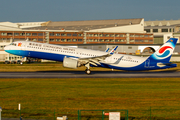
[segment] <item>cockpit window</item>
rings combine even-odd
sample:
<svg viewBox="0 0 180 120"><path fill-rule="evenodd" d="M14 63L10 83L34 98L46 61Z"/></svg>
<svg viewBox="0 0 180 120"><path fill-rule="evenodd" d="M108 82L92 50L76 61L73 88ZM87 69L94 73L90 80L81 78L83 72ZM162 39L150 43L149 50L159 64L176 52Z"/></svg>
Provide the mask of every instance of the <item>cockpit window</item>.
<svg viewBox="0 0 180 120"><path fill-rule="evenodd" d="M9 44L12 45L16 46L16 44L14 43Z"/></svg>

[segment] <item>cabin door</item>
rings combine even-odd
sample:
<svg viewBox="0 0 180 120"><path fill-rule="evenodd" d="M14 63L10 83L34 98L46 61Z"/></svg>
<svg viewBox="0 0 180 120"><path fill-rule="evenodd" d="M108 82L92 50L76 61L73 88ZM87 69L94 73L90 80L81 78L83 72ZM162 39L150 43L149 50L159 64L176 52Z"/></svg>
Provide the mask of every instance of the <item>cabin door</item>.
<svg viewBox="0 0 180 120"><path fill-rule="evenodd" d="M145 63L145 68L149 68L150 66L150 60L148 58Z"/></svg>

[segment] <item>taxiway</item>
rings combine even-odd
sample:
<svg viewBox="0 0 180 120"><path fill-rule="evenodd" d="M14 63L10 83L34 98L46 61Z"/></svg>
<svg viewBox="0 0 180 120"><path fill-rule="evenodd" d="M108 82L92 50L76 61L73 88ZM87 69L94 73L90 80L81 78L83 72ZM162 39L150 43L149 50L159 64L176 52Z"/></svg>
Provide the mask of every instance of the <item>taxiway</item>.
<svg viewBox="0 0 180 120"><path fill-rule="evenodd" d="M93 72L89 75L85 74L85 72L83 71L40 71L38 72L1 72L0 74L0 78L157 78L176 77L180 77L180 72L178 71L169 71L151 72L129 72L111 71L91 71Z"/></svg>

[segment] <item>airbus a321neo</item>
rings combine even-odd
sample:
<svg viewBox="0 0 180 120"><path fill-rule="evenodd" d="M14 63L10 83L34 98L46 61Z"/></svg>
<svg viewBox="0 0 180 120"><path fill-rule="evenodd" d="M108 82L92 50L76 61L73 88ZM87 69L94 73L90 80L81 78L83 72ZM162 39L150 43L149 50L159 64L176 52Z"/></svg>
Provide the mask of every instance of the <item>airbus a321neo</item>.
<svg viewBox="0 0 180 120"><path fill-rule="evenodd" d="M125 70L133 71L148 70L163 69L175 67L178 66L175 64L170 62L170 59L175 48L176 42L177 44L177 39L175 38L171 38L154 53L148 57L141 57L129 55L121 54L114 54L114 53L118 47L118 45L109 52L108 51L99 51L86 49L76 48L64 46L54 45L50 44L33 42L29 41L20 41L14 42L4 48L6 52L16 55L20 56L36 58L43 59L58 61L59 61L63 62L63 66L69 68L76 68L81 66L85 66L86 68L85 72L88 74L91 74L90 67L103 67L112 69Z"/></svg>

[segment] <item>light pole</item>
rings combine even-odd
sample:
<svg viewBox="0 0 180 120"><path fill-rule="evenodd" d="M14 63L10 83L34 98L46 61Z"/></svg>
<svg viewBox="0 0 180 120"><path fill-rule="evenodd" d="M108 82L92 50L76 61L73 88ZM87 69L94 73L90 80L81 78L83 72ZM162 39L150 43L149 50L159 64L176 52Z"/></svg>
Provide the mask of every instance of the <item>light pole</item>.
<svg viewBox="0 0 180 120"><path fill-rule="evenodd" d="M1 120L1 114L2 108L0 106L0 120Z"/></svg>

